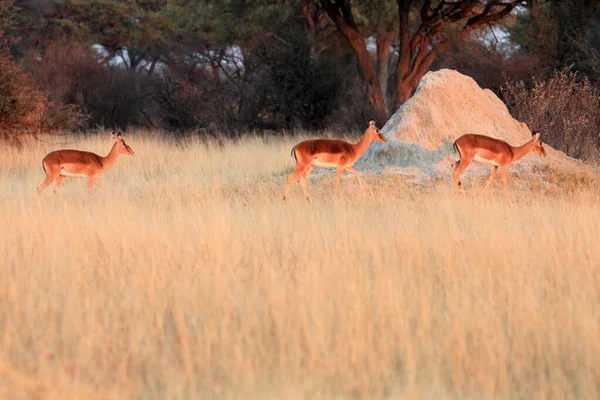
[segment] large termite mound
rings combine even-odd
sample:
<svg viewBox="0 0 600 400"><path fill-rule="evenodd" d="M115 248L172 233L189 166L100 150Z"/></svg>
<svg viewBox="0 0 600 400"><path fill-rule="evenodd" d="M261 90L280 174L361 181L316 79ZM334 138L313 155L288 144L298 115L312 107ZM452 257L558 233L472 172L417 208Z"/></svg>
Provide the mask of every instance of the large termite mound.
<svg viewBox="0 0 600 400"><path fill-rule="evenodd" d="M474 133L486 135L503 140L514 146L522 145L531 139L531 132L527 125L513 119L504 103L490 90L480 88L474 80L453 70L444 69L427 73L423 78L416 92L387 122L380 131L388 140L385 144L373 143L358 165L361 169L373 172L398 173L413 177L417 181L451 175L450 164L457 159L452 144L459 137L468 133ZM543 159L536 154L530 154L511 165L510 171L534 172L538 166L549 165L561 168L574 167L577 163L563 153L546 146L548 157ZM485 173L489 173L489 165L468 168L464 175Z"/></svg>

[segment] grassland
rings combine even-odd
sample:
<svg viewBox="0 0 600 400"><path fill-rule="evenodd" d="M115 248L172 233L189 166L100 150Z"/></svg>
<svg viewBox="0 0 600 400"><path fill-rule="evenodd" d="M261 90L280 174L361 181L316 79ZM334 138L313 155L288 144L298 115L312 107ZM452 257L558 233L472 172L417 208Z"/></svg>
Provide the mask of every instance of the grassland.
<svg viewBox="0 0 600 400"><path fill-rule="evenodd" d="M293 399L312 398L405 398L409 399L472 398L599 398L600 386L600 183L591 175L546 172L553 185L543 184L539 176L523 177L531 181L530 189L515 191L508 199L495 192L485 200L468 190L465 196L453 196L450 181L421 187L407 184L397 176L365 176L372 192L360 193L356 179L345 176L339 196L333 198L334 173L308 180L313 202L309 207L296 184L286 202L281 201L285 179L291 168L288 151L297 139L248 139L219 148L191 140L174 143L147 134L125 137L137 153L132 157L122 156L102 180L106 189L93 201L88 203L85 180L67 179L60 203L49 188L38 200L35 189L43 180L41 157L60 146L34 141L21 153L3 150L0 172L0 398L13 399L194 399L227 398ZM105 137L82 139L68 146L106 154L112 143ZM467 187L482 187L483 181L465 180Z"/></svg>

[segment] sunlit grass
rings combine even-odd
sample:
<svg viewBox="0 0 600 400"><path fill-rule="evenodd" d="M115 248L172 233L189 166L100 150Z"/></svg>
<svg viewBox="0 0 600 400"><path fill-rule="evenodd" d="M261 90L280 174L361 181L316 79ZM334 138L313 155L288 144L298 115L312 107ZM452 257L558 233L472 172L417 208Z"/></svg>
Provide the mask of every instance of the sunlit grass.
<svg viewBox="0 0 600 400"><path fill-rule="evenodd" d="M467 194L454 196L449 180L416 186L397 176L364 176L373 193L361 192L355 177L343 177L340 196L333 197L334 173L317 175L308 180L313 203L309 206L296 184L285 203L281 201L286 177L292 170L289 153L297 138L264 139L250 138L221 147L192 140L168 141L147 133L125 137L136 152L132 157L122 156L102 180L105 190L89 203L85 179L67 179L60 203L49 187L38 200L35 189L44 179L40 161L47 152L62 147L34 141L23 154L8 151L0 161L0 385L0 398L168 398L597 398L600 394L600 201L600 184L593 173L574 174L549 170L532 177L510 176L511 180L526 179L529 187L503 197L499 181L486 199L477 195L486 178L466 179ZM83 139L67 146L107 154L112 143L106 137Z"/></svg>

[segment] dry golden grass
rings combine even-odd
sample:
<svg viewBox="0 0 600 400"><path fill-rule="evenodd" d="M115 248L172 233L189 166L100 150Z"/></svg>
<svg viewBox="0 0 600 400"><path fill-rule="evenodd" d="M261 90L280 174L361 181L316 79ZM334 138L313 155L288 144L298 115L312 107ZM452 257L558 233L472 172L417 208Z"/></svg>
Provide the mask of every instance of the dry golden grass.
<svg viewBox="0 0 600 400"><path fill-rule="evenodd" d="M600 397L600 185L594 176L555 175L551 186L532 176L531 188L503 198L498 181L487 200L475 195L485 180L465 180L467 195L453 197L450 180L425 187L410 186L397 177L364 177L374 194L361 193L354 177L343 178L340 195L333 199L334 173L313 177L308 181L314 204L308 206L296 184L286 202L281 201L285 179L291 170L289 151L295 139L248 139L219 148L191 141L175 144L145 135L125 137L136 152L133 157L122 156L103 178L104 192L88 203L85 179L67 179L61 204L49 188L38 201L35 190L44 177L40 161L47 152L61 147L35 142L23 153L5 153L0 162L0 398L41 399L359 398L596 398ZM107 154L111 144L107 138L85 139L69 146Z"/></svg>

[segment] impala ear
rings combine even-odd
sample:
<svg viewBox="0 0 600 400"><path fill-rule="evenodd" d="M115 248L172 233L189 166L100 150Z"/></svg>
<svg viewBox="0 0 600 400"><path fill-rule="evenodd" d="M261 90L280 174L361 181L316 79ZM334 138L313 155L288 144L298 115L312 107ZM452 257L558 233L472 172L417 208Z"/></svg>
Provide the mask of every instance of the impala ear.
<svg viewBox="0 0 600 400"><path fill-rule="evenodd" d="M532 138L535 140L539 140L540 138L540 132L538 131L533 131L532 134Z"/></svg>
<svg viewBox="0 0 600 400"><path fill-rule="evenodd" d="M123 140L122 137L120 130L117 134L116 139L121 141Z"/></svg>
<svg viewBox="0 0 600 400"><path fill-rule="evenodd" d="M369 122L369 126L372 127L370 126L375 126L375 121L374 119L370 119Z"/></svg>
<svg viewBox="0 0 600 400"><path fill-rule="evenodd" d="M114 131L111 133L111 137L113 140L117 140L117 137Z"/></svg>

